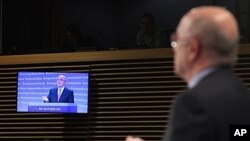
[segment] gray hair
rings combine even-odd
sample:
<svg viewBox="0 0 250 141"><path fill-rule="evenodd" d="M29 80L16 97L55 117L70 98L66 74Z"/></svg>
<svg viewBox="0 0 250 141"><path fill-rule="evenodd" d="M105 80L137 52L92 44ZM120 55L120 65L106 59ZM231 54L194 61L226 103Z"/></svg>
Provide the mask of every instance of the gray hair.
<svg viewBox="0 0 250 141"><path fill-rule="evenodd" d="M236 60L237 59L238 43L239 37L230 37L226 35L223 31L216 23L211 20L204 17L198 17L194 19L193 19L192 23L189 28L189 35L190 35L197 38L200 42L203 47L208 50L213 52L214 53L220 58L229 63L233 64Z"/></svg>

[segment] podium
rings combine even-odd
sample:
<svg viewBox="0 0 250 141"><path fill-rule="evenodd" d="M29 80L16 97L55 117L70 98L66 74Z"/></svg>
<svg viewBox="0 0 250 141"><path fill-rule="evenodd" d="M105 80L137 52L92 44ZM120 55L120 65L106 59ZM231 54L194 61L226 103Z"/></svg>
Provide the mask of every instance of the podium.
<svg viewBox="0 0 250 141"><path fill-rule="evenodd" d="M62 113L76 113L77 111L77 105L74 103L40 103L32 102L28 104L28 112L45 112Z"/></svg>

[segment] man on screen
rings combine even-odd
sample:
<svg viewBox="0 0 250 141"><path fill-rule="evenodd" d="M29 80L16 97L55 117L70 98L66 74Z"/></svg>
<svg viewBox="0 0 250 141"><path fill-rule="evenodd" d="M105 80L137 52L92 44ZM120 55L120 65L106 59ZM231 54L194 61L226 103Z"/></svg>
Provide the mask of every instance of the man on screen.
<svg viewBox="0 0 250 141"><path fill-rule="evenodd" d="M47 97L45 96L42 97L44 101L44 102L57 103L57 102L60 103L74 103L74 96L73 91L65 87L66 81L66 76L62 75L59 75L57 79L57 87L55 88L50 89L49 94Z"/></svg>

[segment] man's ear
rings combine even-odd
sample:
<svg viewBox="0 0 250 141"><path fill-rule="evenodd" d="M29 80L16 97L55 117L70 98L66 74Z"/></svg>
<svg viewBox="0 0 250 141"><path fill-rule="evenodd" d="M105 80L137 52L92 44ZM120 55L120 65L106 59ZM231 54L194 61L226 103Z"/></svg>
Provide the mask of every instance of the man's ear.
<svg viewBox="0 0 250 141"><path fill-rule="evenodd" d="M201 53L201 46L199 41L195 38L191 38L189 41L189 52L188 57L189 61L193 62L194 61L198 59L200 57Z"/></svg>

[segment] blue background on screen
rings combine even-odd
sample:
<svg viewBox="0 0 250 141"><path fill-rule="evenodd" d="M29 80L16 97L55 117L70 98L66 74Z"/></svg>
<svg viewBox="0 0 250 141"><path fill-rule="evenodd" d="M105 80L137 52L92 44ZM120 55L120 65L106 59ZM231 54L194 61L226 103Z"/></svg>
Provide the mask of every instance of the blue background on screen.
<svg viewBox="0 0 250 141"><path fill-rule="evenodd" d="M65 87L69 88L69 89L73 90L74 94L74 102L77 106L77 113L87 113L88 111L88 73L61 73L55 72L57 73L51 72L18 72L17 98L17 111L22 112L28 112L28 107L29 103L36 103L41 104L45 102L42 100L42 96L48 96L50 88L56 88L56 84L58 75L65 75L67 79Z"/></svg>

